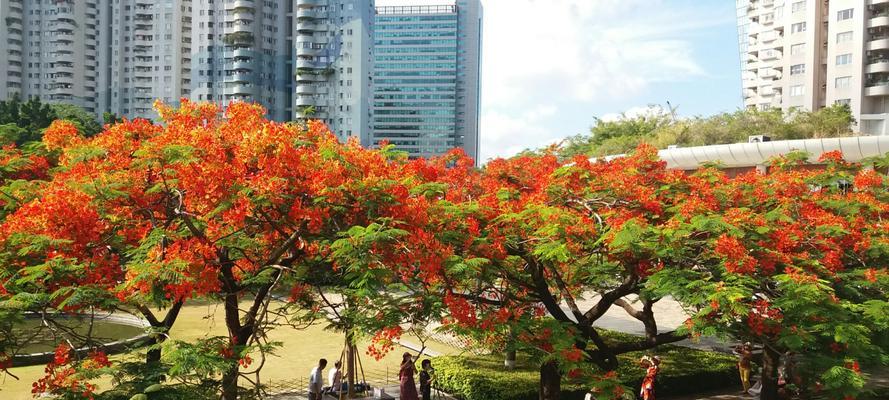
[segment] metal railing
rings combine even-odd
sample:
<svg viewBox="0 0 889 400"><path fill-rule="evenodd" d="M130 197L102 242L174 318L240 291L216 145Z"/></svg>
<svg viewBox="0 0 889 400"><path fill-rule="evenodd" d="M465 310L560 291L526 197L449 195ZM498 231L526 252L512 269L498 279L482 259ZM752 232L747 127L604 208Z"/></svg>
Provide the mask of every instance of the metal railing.
<svg viewBox="0 0 889 400"><path fill-rule="evenodd" d="M456 13L456 5L422 5L420 6L386 6L376 7L377 14L426 14L449 13Z"/></svg>

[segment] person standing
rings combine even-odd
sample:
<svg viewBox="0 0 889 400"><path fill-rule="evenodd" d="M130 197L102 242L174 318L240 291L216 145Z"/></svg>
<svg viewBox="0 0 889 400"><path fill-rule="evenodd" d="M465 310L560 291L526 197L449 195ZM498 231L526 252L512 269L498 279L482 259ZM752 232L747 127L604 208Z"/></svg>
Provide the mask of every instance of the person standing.
<svg viewBox="0 0 889 400"><path fill-rule="evenodd" d="M400 390L400 400L419 400L419 398L414 378L414 375L416 371L413 358L409 352L404 352L399 372Z"/></svg>
<svg viewBox="0 0 889 400"><path fill-rule="evenodd" d="M322 400L323 378L323 370L327 364L327 360L322 357L316 367L312 369L309 377L308 394L308 400Z"/></svg>
<svg viewBox="0 0 889 400"><path fill-rule="evenodd" d="M640 361L640 366L646 369L646 375L642 382L640 393L641 400L655 400L655 393L654 386L657 375L659 371L660 360L657 356L653 357L645 356Z"/></svg>
<svg viewBox="0 0 889 400"><path fill-rule="evenodd" d="M750 342L747 342L735 349L735 352L739 358L738 365L739 373L744 393L747 393L751 389L750 381L750 377L752 365L753 350Z"/></svg>
<svg viewBox="0 0 889 400"><path fill-rule="evenodd" d="M419 375L420 387L420 392L423 400L431 400L431 388L434 371L431 365L431 361L428 359L424 359L421 364L421 371Z"/></svg>

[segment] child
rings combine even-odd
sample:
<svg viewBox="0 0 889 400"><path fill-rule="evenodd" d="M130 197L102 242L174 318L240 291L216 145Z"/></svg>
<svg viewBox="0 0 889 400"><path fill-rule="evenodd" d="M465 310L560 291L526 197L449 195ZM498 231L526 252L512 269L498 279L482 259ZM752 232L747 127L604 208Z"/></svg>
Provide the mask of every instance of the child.
<svg viewBox="0 0 889 400"><path fill-rule="evenodd" d="M419 375L420 390L422 398L422 400L431 400L431 386L433 378L434 370L431 366L431 361L428 359L424 359L421 364L421 371Z"/></svg>

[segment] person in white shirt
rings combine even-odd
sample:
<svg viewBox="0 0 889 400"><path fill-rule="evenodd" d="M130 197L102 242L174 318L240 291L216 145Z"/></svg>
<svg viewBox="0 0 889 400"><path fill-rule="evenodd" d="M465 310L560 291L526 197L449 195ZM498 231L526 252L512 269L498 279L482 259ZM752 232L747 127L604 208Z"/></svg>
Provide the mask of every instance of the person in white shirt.
<svg viewBox="0 0 889 400"><path fill-rule="evenodd" d="M332 391L336 392L340 392L342 389L342 380L341 361L336 361L333 369L329 370L328 375L328 382L330 387Z"/></svg>
<svg viewBox="0 0 889 400"><path fill-rule="evenodd" d="M308 392L308 400L322 400L323 378L323 370L327 364L327 360L323 358L319 360L318 366L313 368L309 377Z"/></svg>

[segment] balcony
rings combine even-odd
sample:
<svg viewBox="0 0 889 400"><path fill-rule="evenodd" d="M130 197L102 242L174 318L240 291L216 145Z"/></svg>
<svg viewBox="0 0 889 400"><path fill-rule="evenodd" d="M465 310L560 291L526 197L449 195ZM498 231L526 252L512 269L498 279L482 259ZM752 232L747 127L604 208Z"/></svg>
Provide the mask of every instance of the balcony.
<svg viewBox="0 0 889 400"><path fill-rule="evenodd" d="M884 13L877 14L870 18L868 21L867 27L870 28L886 27L889 26L889 13L884 12Z"/></svg>
<svg viewBox="0 0 889 400"><path fill-rule="evenodd" d="M295 104L298 106L315 106L318 101L314 96L297 96Z"/></svg>
<svg viewBox="0 0 889 400"><path fill-rule="evenodd" d="M326 75L310 73L306 73L299 71L295 74L295 79L298 85L301 84L310 84L318 82L325 82L327 79Z"/></svg>
<svg viewBox="0 0 889 400"><path fill-rule="evenodd" d="M329 36L320 36L301 34L296 37L295 42L298 43L306 43L325 44L329 42Z"/></svg>
<svg viewBox="0 0 889 400"><path fill-rule="evenodd" d="M6 20L6 24L9 29L19 30L20 32L23 28L22 18L13 17L7 17Z"/></svg>
<svg viewBox="0 0 889 400"><path fill-rule="evenodd" d="M254 37L252 31L248 31L238 31L225 34L223 38L223 43L230 45L252 45L254 41ZM231 28L226 27L226 31ZM243 24L239 26L244 27Z"/></svg>
<svg viewBox="0 0 889 400"><path fill-rule="evenodd" d="M314 22L306 21L298 22L296 28L297 32L308 32L321 31L326 30L325 24L319 24Z"/></svg>
<svg viewBox="0 0 889 400"><path fill-rule="evenodd" d="M325 0L296 0L296 5L301 8L312 7L327 6L329 1Z"/></svg>
<svg viewBox="0 0 889 400"><path fill-rule="evenodd" d="M252 22L255 18L254 12L250 9L246 8L239 8L226 13L226 20L233 20L250 21Z"/></svg>
<svg viewBox="0 0 889 400"><path fill-rule="evenodd" d="M299 19L321 19L321 14L315 10L311 9L307 9L301 8L296 11L296 17Z"/></svg>
<svg viewBox="0 0 889 400"><path fill-rule="evenodd" d="M244 35L244 37L236 38L245 41L252 41L252 32L253 32L252 25L250 24L233 23L231 26L226 26L224 30L225 35ZM247 34L251 36L249 39L243 34Z"/></svg>
<svg viewBox="0 0 889 400"><path fill-rule="evenodd" d="M254 74L247 72L234 72L236 73L229 74L225 76L225 82L232 82L249 83Z"/></svg>
<svg viewBox="0 0 889 400"><path fill-rule="evenodd" d="M299 56L317 56L322 54L324 50L322 49L317 49L305 47L297 47L296 50L296 55Z"/></svg>
<svg viewBox="0 0 889 400"><path fill-rule="evenodd" d="M235 60L226 64L226 68L232 70L251 70L254 68L254 64L252 61L242 60Z"/></svg>
<svg viewBox="0 0 889 400"><path fill-rule="evenodd" d="M871 60L865 68L865 73L889 73L889 59L875 59Z"/></svg>
<svg viewBox="0 0 889 400"><path fill-rule="evenodd" d="M296 63L296 69L323 69L327 66L319 62L300 59L298 59Z"/></svg>
<svg viewBox="0 0 889 400"><path fill-rule="evenodd" d="M50 53L50 54L53 59L53 61L62 62L73 63L74 61L74 57L73 53L69 52L52 52L54 53Z"/></svg>
<svg viewBox="0 0 889 400"><path fill-rule="evenodd" d="M889 81L881 81L868 84L865 88L864 92L865 96L889 96Z"/></svg>
<svg viewBox="0 0 889 400"><path fill-rule="evenodd" d="M235 48L237 49L231 50L231 54L233 58L238 59L252 59L253 56L254 58L254 53L252 50L244 48Z"/></svg>
<svg viewBox="0 0 889 400"><path fill-rule="evenodd" d="M301 84L296 86L295 92L299 95L308 95L325 94L329 93L327 87L318 86L313 84Z"/></svg>
<svg viewBox="0 0 889 400"><path fill-rule="evenodd" d="M225 8L226 10L249 9L252 11L255 10L255 5L254 1L250 0L236 0L232 1L226 1Z"/></svg>
<svg viewBox="0 0 889 400"><path fill-rule="evenodd" d="M779 59L780 58L782 54L780 51L774 50L767 50L760 52L760 59L764 61L773 60Z"/></svg>
<svg viewBox="0 0 889 400"><path fill-rule="evenodd" d="M72 32L77 29L77 24L72 20L63 19L65 20L58 20L50 25L50 31L55 31Z"/></svg>
<svg viewBox="0 0 889 400"><path fill-rule="evenodd" d="M235 84L225 87L225 95L233 95L250 96L254 94L254 86L247 84Z"/></svg>
<svg viewBox="0 0 889 400"><path fill-rule="evenodd" d="M882 5L889 4L889 0L868 0L868 5L871 6Z"/></svg>
<svg viewBox="0 0 889 400"><path fill-rule="evenodd" d="M141 67L142 68L137 68L134 72L134 76L138 78L145 78L150 79L154 77L155 75L151 68Z"/></svg>
<svg viewBox="0 0 889 400"><path fill-rule="evenodd" d="M73 86L70 84L53 84L48 89L51 95L73 95Z"/></svg>
<svg viewBox="0 0 889 400"><path fill-rule="evenodd" d="M871 40L867 42L866 47L866 51L882 50L889 49L889 37L885 36L877 36L871 38Z"/></svg>

